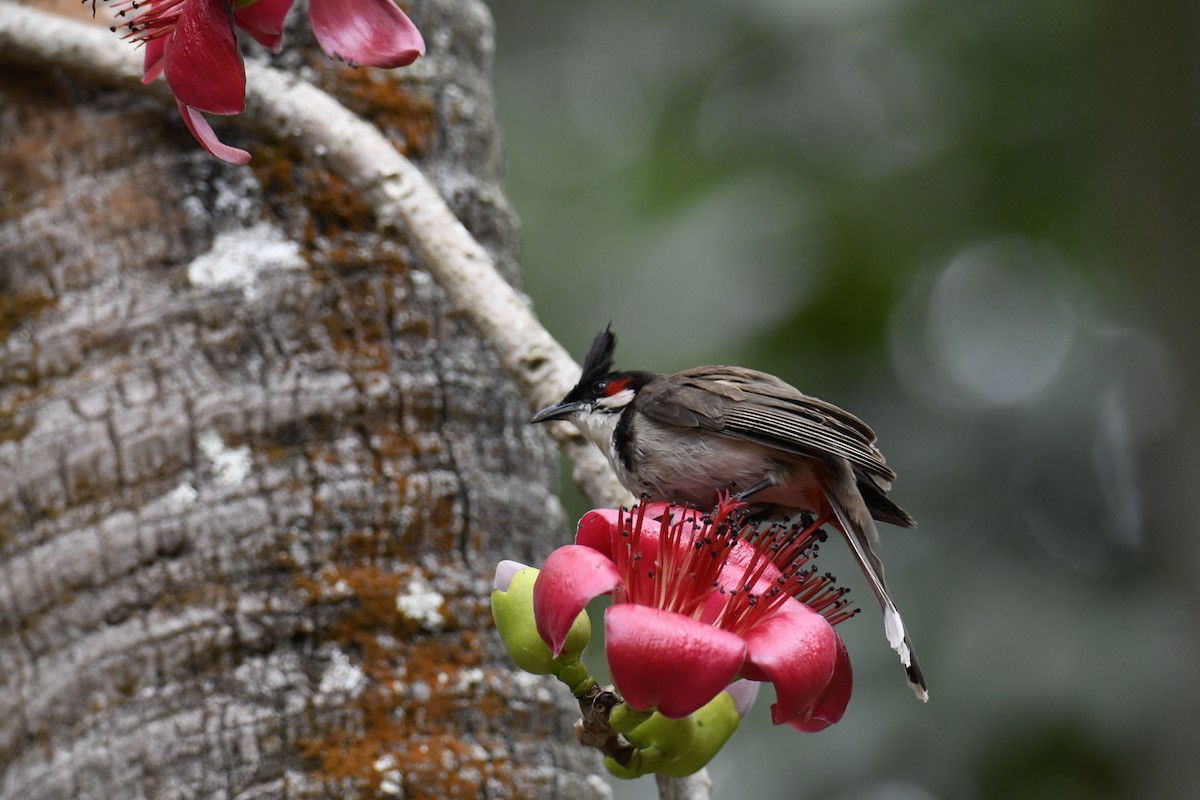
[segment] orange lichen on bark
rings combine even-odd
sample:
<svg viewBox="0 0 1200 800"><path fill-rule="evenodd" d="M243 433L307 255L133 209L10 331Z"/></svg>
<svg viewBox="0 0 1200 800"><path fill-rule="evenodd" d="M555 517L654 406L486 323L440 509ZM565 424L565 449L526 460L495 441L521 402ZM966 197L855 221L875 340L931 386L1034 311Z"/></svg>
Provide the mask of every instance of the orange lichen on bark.
<svg viewBox="0 0 1200 800"><path fill-rule="evenodd" d="M478 736L464 741L464 719L506 713L505 701L495 692L479 691L478 682L490 687L495 676L486 668L486 639L476 631L447 628L432 636L397 608L396 597L410 581L430 582L430 578L414 570L407 573L385 572L373 563L325 566L314 579L298 575L297 586L311 602L344 604L345 610L325 635L349 653L367 680L365 688L351 702L357 720L301 742L301 753L314 774L334 790L348 795L381 796L395 792L409 798L476 797L485 781L511 785L511 768L503 754L494 756L478 744ZM478 729L482 721L465 726Z"/></svg>
<svg viewBox="0 0 1200 800"><path fill-rule="evenodd" d="M303 245L311 251L320 239L336 239L346 232L359 233L374 226L374 215L370 206L344 179L324 167L321 162L310 158L292 143L263 143L257 147L250 166L263 189L266 202L270 205L300 202L308 213L305 226ZM294 209L281 206L275 210L282 217L287 218Z"/></svg>
<svg viewBox="0 0 1200 800"><path fill-rule="evenodd" d="M10 294L0 292L0 340L6 340L17 326L37 319L43 312L57 304L56 297L40 291L22 291Z"/></svg>
<svg viewBox="0 0 1200 800"><path fill-rule="evenodd" d="M347 107L373 122L395 144L400 152L409 157L418 157L427 153L432 142L437 123L434 105L429 98L413 94L412 90L396 81L390 74L376 70L339 65L336 72L337 90Z"/></svg>
<svg viewBox="0 0 1200 800"><path fill-rule="evenodd" d="M485 782L512 787L511 765L506 758L496 758L477 745L464 743L450 730L425 735L388 741L378 739L366 740L347 733L336 748L313 742L307 743L304 753L307 759L319 761L321 773L329 784L358 788L366 796L377 797L389 795L402 796L411 800L430 798L474 798L480 796Z"/></svg>

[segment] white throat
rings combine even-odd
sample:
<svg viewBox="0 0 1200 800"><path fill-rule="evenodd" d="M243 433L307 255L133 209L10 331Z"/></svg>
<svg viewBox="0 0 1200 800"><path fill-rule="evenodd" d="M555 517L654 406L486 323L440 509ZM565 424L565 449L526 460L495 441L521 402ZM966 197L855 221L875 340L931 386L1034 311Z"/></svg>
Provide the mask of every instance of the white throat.
<svg viewBox="0 0 1200 800"><path fill-rule="evenodd" d="M600 450L614 467L618 466L618 459L615 451L614 438L615 429L620 418L621 413L583 412L577 412L570 417L570 421L578 428L585 438Z"/></svg>

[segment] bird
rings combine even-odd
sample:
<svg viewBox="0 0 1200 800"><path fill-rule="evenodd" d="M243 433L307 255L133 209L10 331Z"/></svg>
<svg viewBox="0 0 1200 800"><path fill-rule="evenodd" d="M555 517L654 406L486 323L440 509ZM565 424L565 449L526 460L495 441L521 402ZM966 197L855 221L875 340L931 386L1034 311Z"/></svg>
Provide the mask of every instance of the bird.
<svg viewBox="0 0 1200 800"><path fill-rule="evenodd" d="M839 530L881 607L887 641L900 657L910 687L921 701L928 701L927 685L908 632L884 578L884 568L875 548L879 540L875 520L910 529L917 524L911 516L887 496L896 475L876 445L876 434L867 424L845 410L804 393L772 374L737 366L700 366L669 375L645 371L613 371L616 337L609 325L595 337L584 360L580 380L561 400L534 413L532 423L567 420L603 452L622 485L637 497L709 508L727 490L769 518L808 512Z"/></svg>

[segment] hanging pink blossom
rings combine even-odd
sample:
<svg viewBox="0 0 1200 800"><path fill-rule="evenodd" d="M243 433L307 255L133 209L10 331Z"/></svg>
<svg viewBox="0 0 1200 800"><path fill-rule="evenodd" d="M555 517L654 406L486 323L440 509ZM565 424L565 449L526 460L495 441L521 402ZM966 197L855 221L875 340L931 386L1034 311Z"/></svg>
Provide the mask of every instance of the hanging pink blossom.
<svg viewBox="0 0 1200 800"><path fill-rule="evenodd" d="M113 30L124 29L123 38L145 45L143 81L149 83L163 73L185 123L199 143L211 154L230 163L245 164L251 159L248 151L222 144L203 114L234 115L244 111L246 74L234 31L235 25L275 53L281 49L285 19L295 0L252 0L248 3L217 0L115 0L109 4L118 18ZM392 0L310 0L310 22L320 45L328 55L353 64L391 68L410 64L425 52L424 40L417 28Z"/></svg>

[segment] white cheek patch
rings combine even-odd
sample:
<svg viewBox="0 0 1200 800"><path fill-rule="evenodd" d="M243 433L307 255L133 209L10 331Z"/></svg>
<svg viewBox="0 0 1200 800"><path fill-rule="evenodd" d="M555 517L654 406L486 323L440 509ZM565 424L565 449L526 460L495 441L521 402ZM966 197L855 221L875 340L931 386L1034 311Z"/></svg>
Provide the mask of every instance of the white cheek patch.
<svg viewBox="0 0 1200 800"><path fill-rule="evenodd" d="M597 406L606 409L612 409L623 408L633 400L635 393L632 389L625 389L613 395L601 398L597 402Z"/></svg>

